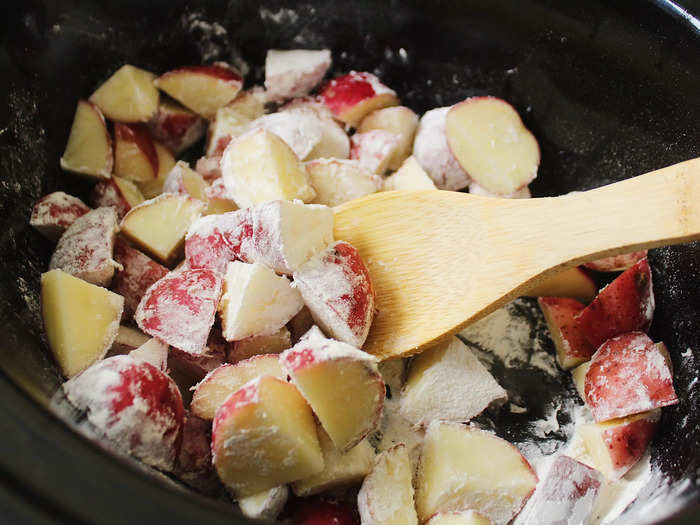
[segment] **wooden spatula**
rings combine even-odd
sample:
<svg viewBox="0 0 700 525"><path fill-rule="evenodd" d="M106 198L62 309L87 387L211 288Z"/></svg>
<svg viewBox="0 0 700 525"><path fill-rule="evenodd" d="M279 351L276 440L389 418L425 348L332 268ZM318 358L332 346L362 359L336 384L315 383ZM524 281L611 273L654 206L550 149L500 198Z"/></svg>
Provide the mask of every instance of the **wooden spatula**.
<svg viewBox="0 0 700 525"><path fill-rule="evenodd" d="M428 190L384 192L346 203L336 209L335 236L354 245L367 263L376 290L378 311L364 349L382 359L414 354L463 328L513 299L557 272L589 260L627 252L700 239L700 157L594 190L557 197L519 200L499 199L445 191Z"/></svg>

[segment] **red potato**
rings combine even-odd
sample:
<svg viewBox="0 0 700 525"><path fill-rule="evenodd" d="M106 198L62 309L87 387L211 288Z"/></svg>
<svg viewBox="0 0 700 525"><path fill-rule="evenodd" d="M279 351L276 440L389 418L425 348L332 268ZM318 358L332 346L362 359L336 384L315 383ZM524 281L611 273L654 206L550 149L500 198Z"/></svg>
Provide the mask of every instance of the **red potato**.
<svg viewBox="0 0 700 525"><path fill-rule="evenodd" d="M639 332L632 332L607 340L593 355L590 366L586 373L584 385L585 399L595 420L599 422L627 416L679 403L673 385L673 377L669 364L668 355L664 353L665 347L658 347L646 334Z"/></svg>
<svg viewBox="0 0 700 525"><path fill-rule="evenodd" d="M405 159L409 157L411 153L414 139L418 125L418 116L410 108L403 106L395 106L374 111L365 117L360 124L358 128L358 133L365 133L372 130L384 130L393 133L399 137L399 142L388 164L388 168L392 170L396 170L400 168Z"/></svg>
<svg viewBox="0 0 700 525"><path fill-rule="evenodd" d="M262 376L250 381L230 395L218 409L214 418L212 432L213 463L222 482L239 498L250 496L279 485L308 477L323 470L324 463L316 432L316 425L311 410L294 385L272 376Z"/></svg>
<svg viewBox="0 0 700 525"><path fill-rule="evenodd" d="M187 485L207 495L214 495L218 493L221 485L212 466L211 443L211 424L189 413L185 413L183 424L182 441L173 473L179 479Z"/></svg>
<svg viewBox="0 0 700 525"><path fill-rule="evenodd" d="M386 191L401 190L424 189L436 189L434 182L413 156L409 156L401 165L398 170L393 173L385 179L383 189Z"/></svg>
<svg viewBox="0 0 700 525"><path fill-rule="evenodd" d="M129 352L129 356L135 360L141 362L145 362L150 364L161 371L167 373L168 354L169 346L155 338L150 338L143 344Z"/></svg>
<svg viewBox="0 0 700 525"><path fill-rule="evenodd" d="M148 335L144 334L139 330L125 325L120 325L116 334L116 336L107 355L110 356L115 355L126 354L142 345L151 339Z"/></svg>
<svg viewBox="0 0 700 525"><path fill-rule="evenodd" d="M185 257L188 265L193 268L209 268L223 274L229 262L240 258L241 244L249 241L252 237L253 233L249 209L244 209L219 215L213 215L202 217L193 222L188 231L185 241Z"/></svg>
<svg viewBox="0 0 700 525"><path fill-rule="evenodd" d="M329 158L322 158L306 162L305 167L316 192L316 196L313 202L333 207L354 199L377 192L382 188L383 182L382 178L360 165L357 160L352 160Z"/></svg>
<svg viewBox="0 0 700 525"><path fill-rule="evenodd" d="M349 158L350 152L350 139L345 131L332 117L332 115L326 106L315 98L305 97L304 98L294 99L280 108L280 112L291 111L297 111L301 109L308 110L314 113L321 132L320 140L313 148L306 158L308 160L327 158L345 159Z"/></svg>
<svg viewBox="0 0 700 525"><path fill-rule="evenodd" d="M210 65L182 67L169 71L154 80L154 85L196 113L207 119L211 119L219 108L234 100L241 88L243 83L241 75L233 68L227 64L218 62Z"/></svg>
<svg viewBox="0 0 700 525"><path fill-rule="evenodd" d="M378 129L352 135L351 140L350 158L357 161L361 166L378 175L384 175L399 150L401 143L401 136L395 133L389 131Z"/></svg>
<svg viewBox="0 0 700 525"><path fill-rule="evenodd" d="M598 288L594 280L592 279L587 270L579 266L556 274L528 290L525 295L532 297L567 297L581 302L587 304L594 300L598 292Z"/></svg>
<svg viewBox="0 0 700 525"><path fill-rule="evenodd" d="M314 111L307 108L300 107L281 112L263 115L246 126L246 130L263 129L275 134L287 144L300 160L304 160L318 144L321 139L323 131L320 119Z"/></svg>
<svg viewBox="0 0 700 525"><path fill-rule="evenodd" d="M112 140L107 128L105 119L99 108L90 101L79 100L66 147L60 161L61 168L67 171L97 179L102 179L111 177L114 162Z"/></svg>
<svg viewBox="0 0 700 525"><path fill-rule="evenodd" d="M264 114L264 92L259 87L240 92L232 102L218 109L214 118L210 123L207 133L206 148L207 157L221 156L227 145L235 138L242 134L246 129L247 124L260 117Z"/></svg>
<svg viewBox="0 0 700 525"><path fill-rule="evenodd" d="M607 272L624 271L647 257L647 250L643 250L620 255L608 257L584 263L585 267L598 272Z"/></svg>
<svg viewBox="0 0 700 525"><path fill-rule="evenodd" d="M131 124L115 123L114 129L115 137L115 155L114 174L132 181L142 183L148 182L157 178L159 171L159 158L153 142L144 124Z"/></svg>
<svg viewBox="0 0 700 525"><path fill-rule="evenodd" d="M565 523L585 523L592 511L600 488L604 481L603 475L596 470L565 455L559 455L554 461L545 477L538 485L533 495L517 519L519 523L535 523L543 525L561 525Z"/></svg>
<svg viewBox="0 0 700 525"><path fill-rule="evenodd" d="M121 266L113 260L113 248L116 234L118 230L117 216L114 208L108 207L93 210L76 219L60 238L52 255L49 265L49 269L58 269L98 286L107 286L111 282L115 270Z"/></svg>
<svg viewBox="0 0 700 525"><path fill-rule="evenodd" d="M235 341L231 344L227 354L227 361L231 363L236 363L256 355L269 354L278 354L292 346L290 332L286 327L283 327L273 334L253 336L241 340Z"/></svg>
<svg viewBox="0 0 700 525"><path fill-rule="evenodd" d="M194 354L203 354L211 328L214 322L222 287L222 278L220 274L206 269L185 269L171 272L159 280L147 290L138 306L134 317L139 327L146 333L161 340L178 349Z"/></svg>
<svg viewBox="0 0 700 525"><path fill-rule="evenodd" d="M443 107L427 111L420 119L413 146L413 155L434 182L438 189L447 190L459 190L468 186L471 180L452 153L448 145L445 132L446 126L446 116L451 107Z"/></svg>
<svg viewBox="0 0 700 525"><path fill-rule="evenodd" d="M585 308L578 316L578 322L582 332L592 347L597 348L605 341L615 336L634 331L647 331L651 323L655 306L652 284L652 276L647 259L643 259L627 270L601 291L592 303Z"/></svg>
<svg viewBox="0 0 700 525"><path fill-rule="evenodd" d="M195 387L190 408L193 414L205 420L212 421L218 409L229 396L251 380L265 375L286 379L276 354L265 354L252 357L234 364L223 364L208 373Z"/></svg>
<svg viewBox="0 0 700 525"><path fill-rule="evenodd" d="M385 395L385 386L377 367L377 362L374 357L344 343L327 339L302 339L298 344L279 355L280 363L309 404L324 429L340 452L346 452L356 445L377 427L380 419Z"/></svg>
<svg viewBox="0 0 700 525"><path fill-rule="evenodd" d="M322 252L312 258L294 273L294 281L315 321L331 337L355 347L361 348L367 337L374 316L375 296L369 272L356 249L351 245L343 241L337 241Z"/></svg>
<svg viewBox="0 0 700 525"><path fill-rule="evenodd" d="M253 519L275 521L287 503L289 492L287 485L278 485L278 486L265 490L260 493L238 499L237 502L241 512L245 516Z"/></svg>
<svg viewBox="0 0 700 525"><path fill-rule="evenodd" d="M238 208L226 189L223 178L219 177L212 182L205 190L205 195L208 203L208 207L205 211L205 215L217 215L238 210Z"/></svg>
<svg viewBox="0 0 700 525"><path fill-rule="evenodd" d="M445 131L449 148L465 172L480 186L489 192L501 195L512 194L527 185L536 177L540 159L539 145L533 135L524 125L516 110L509 103L494 97L471 97L451 108L446 115Z"/></svg>
<svg viewBox="0 0 700 525"><path fill-rule="evenodd" d="M573 299L562 297L539 297L538 303L545 317L550 334L554 342L559 364L565 370L572 368L590 359L595 350L587 341L579 326L576 317L585 307L585 305Z"/></svg>
<svg viewBox="0 0 700 525"><path fill-rule="evenodd" d="M99 182L93 187L91 194L91 204L95 207L104 207L111 206L115 208L119 220L121 220L131 208L143 202L144 198L137 186L133 182L116 176L110 178Z"/></svg>
<svg viewBox="0 0 700 525"><path fill-rule="evenodd" d="M175 159L170 151L164 146L156 142L153 143L158 159L158 173L156 178L145 181L134 181L139 188L143 196L147 199L151 199L161 194L166 177L176 163Z"/></svg>
<svg viewBox="0 0 700 525"><path fill-rule="evenodd" d="M290 521L290 525L360 525L360 522L356 508L348 503L337 501L331 501L319 498L306 498L297 500L291 514Z"/></svg>
<svg viewBox="0 0 700 525"><path fill-rule="evenodd" d="M211 183L215 180L222 178L221 165L220 167L221 160L221 156L215 156L211 157L202 157L195 163L195 169L207 182Z"/></svg>
<svg viewBox="0 0 700 525"><path fill-rule="evenodd" d="M129 356L121 355L102 360L62 385L69 402L79 409L86 411L88 421L118 449L136 457L145 463L165 471L172 471L181 444L184 412L180 393L176 385L165 373L148 363L138 361Z"/></svg>
<svg viewBox="0 0 700 525"><path fill-rule="evenodd" d="M182 161L178 161L166 177L163 187L163 192L168 193L172 193L189 196L208 204L206 191L209 186L200 174L190 168L186 162Z"/></svg>
<svg viewBox="0 0 700 525"><path fill-rule="evenodd" d="M615 419L601 423L593 423L582 425L578 430L583 440L585 448L593 460L594 466L598 469L610 480L618 480L623 476L636 464L646 451L652 439L659 424L661 416L661 408L651 411L620 419Z"/></svg>
<svg viewBox="0 0 700 525"><path fill-rule="evenodd" d="M323 251L333 240L333 230L334 218L332 209L322 205L309 205L296 202L279 200L261 204L248 208L248 217L249 225L244 226L243 231L252 231L252 236L241 237L240 248L240 258L248 263L259 262L279 273L290 275L315 255Z"/></svg>
<svg viewBox="0 0 700 525"><path fill-rule="evenodd" d="M337 119L351 126L356 126L367 115L373 111L386 107L398 105L399 101L395 92L380 82L376 76L367 72L352 72L335 78L323 86L320 91L320 98Z"/></svg>
<svg viewBox="0 0 700 525"><path fill-rule="evenodd" d="M42 197L34 204L30 219L30 225L45 237L52 241L57 242L61 236L65 231L75 220L89 212L90 208L78 198L60 191L48 194Z"/></svg>
<svg viewBox="0 0 700 525"><path fill-rule="evenodd" d="M469 183L469 193L473 195L501 198L518 199L531 198L531 193L529 187L526 186L514 192L507 194L499 194L491 192L474 182Z"/></svg>
<svg viewBox="0 0 700 525"><path fill-rule="evenodd" d="M175 102L161 100L156 113L147 124L150 133L154 139L164 145L173 155L178 155L193 145L203 137L207 128L207 123L204 119Z"/></svg>
<svg viewBox="0 0 700 525"><path fill-rule="evenodd" d="M151 119L157 111L159 100L159 93L153 84L154 74L127 64L120 68L91 95L89 100L100 108L106 117L112 120L120 122L145 122Z"/></svg>
<svg viewBox="0 0 700 525"><path fill-rule="evenodd" d="M329 50L279 50L269 49L267 53L265 63L265 86L268 100L273 101L283 100L307 95L324 77L331 64L331 54Z"/></svg>
<svg viewBox="0 0 700 525"><path fill-rule="evenodd" d="M115 292L124 297L124 319L132 319L135 312L141 300L148 288L168 273L168 269L153 260L138 250L130 246L123 240L117 239L114 246L114 259L122 266L121 270L117 271L112 281L111 289Z"/></svg>

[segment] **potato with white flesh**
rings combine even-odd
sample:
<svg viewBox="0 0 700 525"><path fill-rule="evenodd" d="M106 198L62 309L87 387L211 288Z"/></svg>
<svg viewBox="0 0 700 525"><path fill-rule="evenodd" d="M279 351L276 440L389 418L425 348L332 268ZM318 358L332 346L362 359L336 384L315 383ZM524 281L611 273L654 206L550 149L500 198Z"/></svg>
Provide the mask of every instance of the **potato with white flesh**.
<svg viewBox="0 0 700 525"><path fill-rule="evenodd" d="M585 305L573 299L562 297L542 297L538 299L538 303L544 315L552 339L555 345L559 365L566 370L575 367L591 358L595 350L588 342L581 331L576 319L577 315L584 309Z"/></svg>
<svg viewBox="0 0 700 525"><path fill-rule="evenodd" d="M358 128L358 133L365 133L372 130L384 130L393 133L399 137L399 143L394 152L388 164L388 169L395 170L399 169L405 159L409 157L411 153L414 139L418 125L419 118L410 108L403 106L395 106L374 111L365 117L360 124Z"/></svg>
<svg viewBox="0 0 700 525"><path fill-rule="evenodd" d="M65 151L60 159L60 167L67 171L97 179L110 178L113 168L113 157L112 140L107 128L105 119L99 108L90 101L80 100L77 105L76 111Z"/></svg>
<svg viewBox="0 0 700 525"><path fill-rule="evenodd" d="M328 158L347 159L350 155L350 140L344 129L335 121L332 118L319 116L318 121L321 131L321 136L319 141L305 159L310 160L322 158Z"/></svg>
<svg viewBox="0 0 700 525"><path fill-rule="evenodd" d="M231 102L236 96L242 87L243 81L239 73L229 65L221 62L217 62L210 65L181 67L167 72L154 80L153 84L181 103L185 106L206 119L212 119L219 108Z"/></svg>
<svg viewBox="0 0 700 525"><path fill-rule="evenodd" d="M655 305L651 272L647 259L643 259L620 275L611 283L600 291L597 297L578 315L578 322L586 338L593 347L597 348L607 340L613 337L632 331L648 331L652 321Z"/></svg>
<svg viewBox="0 0 700 525"><path fill-rule="evenodd" d="M584 424L577 428L586 449L593 462L594 466L604 474L609 480L618 480L623 476L636 464L646 451L660 422L661 408L623 418L609 420L605 422Z"/></svg>
<svg viewBox="0 0 700 525"><path fill-rule="evenodd" d="M598 287L585 268L579 266L558 273L526 291L525 295L532 297L567 297L581 302L587 304L594 300L598 292Z"/></svg>
<svg viewBox="0 0 700 525"><path fill-rule="evenodd" d="M206 132L207 124L206 120L185 108L178 103L167 100L161 100L156 113L147 124L150 133L155 140L161 143L174 154L178 155L201 139Z"/></svg>
<svg viewBox="0 0 700 525"><path fill-rule="evenodd" d="M124 325L120 325L118 328L117 333L107 355L115 355L126 354L144 344L151 338L137 329Z"/></svg>
<svg viewBox="0 0 700 525"><path fill-rule="evenodd" d="M396 92L386 86L373 74L366 72L352 72L337 77L324 85L320 91L320 98L337 119L353 127L357 126L362 119L371 112L386 107L398 105L399 101Z"/></svg>
<svg viewBox="0 0 700 525"><path fill-rule="evenodd" d="M238 499L238 504L242 514L247 517L253 519L269 520L272 521L276 519L287 503L289 492L287 485L279 485L256 494Z"/></svg>
<svg viewBox="0 0 700 525"><path fill-rule="evenodd" d="M167 372L167 366L169 345L155 338L151 338L139 347L131 351L128 355L137 361L149 363L156 368L164 372Z"/></svg>
<svg viewBox="0 0 700 525"><path fill-rule="evenodd" d="M118 238L115 243L113 252L115 261L123 267L116 272L111 284L112 290L124 297L124 319L132 318L139 304L149 287L168 273L168 269L154 261L143 253L130 246L123 240Z"/></svg>
<svg viewBox="0 0 700 525"><path fill-rule="evenodd" d="M578 394L584 402L586 401L585 392L585 377L591 364L590 360L579 365L571 370L572 378L573 382Z"/></svg>
<svg viewBox="0 0 700 525"><path fill-rule="evenodd" d="M60 270L52 270L41 275L41 303L43 323L50 350L62 373L69 378L83 371L106 354L117 336L124 301L122 297L101 287L86 282Z"/></svg>
<svg viewBox="0 0 700 525"><path fill-rule="evenodd" d="M374 316L375 304L375 295L368 269L356 249L351 245L343 241L337 241L302 265L293 275L295 284L315 321L324 332L334 338L360 349L367 337Z"/></svg>
<svg viewBox="0 0 700 525"><path fill-rule="evenodd" d="M238 208L226 189L222 176L212 182L209 186L205 188L205 194L208 205L204 215L217 215L237 210Z"/></svg>
<svg viewBox="0 0 700 525"><path fill-rule="evenodd" d="M303 306L303 301L300 293L286 277L277 275L273 270L259 263L248 264L238 261L230 262L226 271L223 294L219 306L224 338L228 341L234 341L257 335L270 335L282 328Z"/></svg>
<svg viewBox="0 0 700 525"><path fill-rule="evenodd" d="M465 511L449 512L440 512L435 514L427 521L425 525L491 525L490 521L482 515L472 510L463 510Z"/></svg>
<svg viewBox="0 0 700 525"><path fill-rule="evenodd" d="M218 109L214 118L210 123L207 134L206 153L208 157L221 156L230 142L245 132L247 124L260 117L264 114L264 93L256 88L239 93L232 102Z"/></svg>
<svg viewBox="0 0 700 525"><path fill-rule="evenodd" d="M114 174L137 183L144 183L157 179L159 171L159 158L153 142L144 124L133 124L115 123L114 130L115 137L114 168Z"/></svg>
<svg viewBox="0 0 700 525"><path fill-rule="evenodd" d="M156 75L128 64L121 67L90 96L89 100L98 106L106 117L112 120L120 122L145 122L151 119L157 112L159 101L159 93L153 84Z"/></svg>
<svg viewBox="0 0 700 525"><path fill-rule="evenodd" d="M382 178L361 165L355 160L324 158L306 162L305 166L311 182L316 191L316 196L313 202L333 207L357 198L377 192L382 188L383 182Z"/></svg>
<svg viewBox="0 0 700 525"><path fill-rule="evenodd" d="M242 208L273 200L291 200L298 199L305 202L311 202L316 195L305 169L296 155L282 139L264 129L255 129L238 138L227 147L221 159L221 170L225 185L229 193L238 206Z"/></svg>
<svg viewBox="0 0 700 525"><path fill-rule="evenodd" d="M266 355L258 355L234 364L224 364L207 374L203 380L196 385L190 406L192 413L205 420L213 420L217 409L222 405L226 398L251 380L263 376L271 376L286 380L286 376L282 369L277 354L268 354Z"/></svg>
<svg viewBox="0 0 700 525"><path fill-rule="evenodd" d="M600 272L608 272L625 271L647 257L647 250L642 250L595 260L584 263L583 266L589 269Z"/></svg>
<svg viewBox="0 0 700 525"><path fill-rule="evenodd" d="M515 521L519 524L558 525L586 523L593 510L599 490L604 481L600 472L565 455L559 455L554 461L548 471L546 476L538 485L533 495Z"/></svg>
<svg viewBox="0 0 700 525"><path fill-rule="evenodd" d="M593 355L584 382L585 400L595 420L599 422L643 412L679 403L673 385L673 377L665 347L656 345L646 334L639 332L632 332L607 340Z"/></svg>
<svg viewBox="0 0 700 525"><path fill-rule="evenodd" d="M421 455L417 481L416 503L419 519L424 521L437 512L472 509L482 514L495 524L506 524L519 512L534 490L538 479L533 469L514 445L488 432L460 424L434 421L428 428Z"/></svg>
<svg viewBox="0 0 700 525"><path fill-rule="evenodd" d="M131 209L121 222L121 233L145 252L159 262L167 266L173 264L181 255L186 233L191 225L201 214L205 206L202 202L187 196L166 193L149 200Z"/></svg>
<svg viewBox="0 0 700 525"><path fill-rule="evenodd" d="M221 293L222 285L221 275L213 271L205 269L185 269L178 271L172 271L152 285L146 292L137 308L134 319L143 332L159 339L180 350L194 354L204 354L211 327L214 323L216 310Z"/></svg>
<svg viewBox="0 0 700 525"><path fill-rule="evenodd" d="M212 183L215 179L222 178L222 174L220 165L221 161L221 155L210 157L202 157L198 159L195 165L195 170L208 182Z"/></svg>
<svg viewBox="0 0 700 525"><path fill-rule="evenodd" d="M400 444L380 454L377 458L370 473L366 477L358 494L358 507L362 525L418 525L418 519L414 504L414 491L412 483L412 471L405 445Z"/></svg>
<svg viewBox="0 0 700 525"><path fill-rule="evenodd" d="M49 265L49 269L58 269L98 286L107 286L111 281L116 268L120 266L113 258L113 247L118 228L116 211L111 207L103 207L89 212L75 220L60 238L52 255Z"/></svg>
<svg viewBox="0 0 700 525"><path fill-rule="evenodd" d="M52 241L57 242L66 229L77 219L90 211L90 208L78 198L60 191L45 195L34 204L30 218L30 225L46 238Z"/></svg>
<svg viewBox="0 0 700 525"><path fill-rule="evenodd" d="M217 215L201 217L193 222L188 230L185 242L185 255L187 264L193 268L209 268L224 273L229 262L240 258L241 244L250 242L253 233L251 228L250 209L244 209Z"/></svg>
<svg viewBox="0 0 700 525"><path fill-rule="evenodd" d="M386 191L401 190L436 189L435 184L418 162L413 156L409 156L401 165L397 171L387 177L384 181L383 189Z"/></svg>
<svg viewBox="0 0 700 525"><path fill-rule="evenodd" d="M273 201L249 208L251 237L240 244L240 258L247 262L259 262L280 273L290 275L315 255L323 251L333 240L334 215L331 208L321 205L306 205L298 202L280 201Z"/></svg>
<svg viewBox="0 0 700 525"><path fill-rule="evenodd" d="M322 471L324 467L323 457L317 437L316 426L311 409L294 385L272 376L262 376L249 382L228 397L218 409L213 422L212 440L213 462L221 481L239 498L253 495L281 484L303 479Z"/></svg>
<svg viewBox="0 0 700 525"><path fill-rule="evenodd" d="M355 133L351 138L350 158L357 161L359 165L378 175L383 175L389 167L391 161L396 155L400 146L400 135L384 130L376 129L361 133Z"/></svg>
<svg viewBox="0 0 700 525"><path fill-rule="evenodd" d="M434 420L465 422L475 417L493 403L507 400L507 394L467 346L459 338L451 337L446 341L423 352L412 360L407 379L403 388L400 401L402 415L415 426L427 426Z"/></svg>
<svg viewBox="0 0 700 525"><path fill-rule="evenodd" d="M434 182L438 189L445 190L459 190L468 186L471 179L462 168L450 150L446 137L446 116L451 107L443 107L429 110L421 117L414 141L412 154Z"/></svg>
<svg viewBox="0 0 700 525"><path fill-rule="evenodd" d="M475 182L471 182L469 185L469 194L475 195L498 198L521 199L531 198L531 193L529 187L526 186L514 192L507 194L500 194L494 193L484 188Z"/></svg>
<svg viewBox="0 0 700 525"><path fill-rule="evenodd" d="M131 208L141 203L145 200L137 186L133 182L116 176L98 182L93 188L91 195L91 203L95 208L113 206L120 221Z"/></svg>
<svg viewBox="0 0 700 525"><path fill-rule="evenodd" d="M494 97L472 97L452 107L447 114L445 131L449 148L463 169L479 186L492 193L506 195L516 192L531 182L537 175L540 159L539 145L533 135L524 125L516 110L509 103Z"/></svg>
<svg viewBox="0 0 700 525"><path fill-rule="evenodd" d="M175 165L176 161L171 152L164 146L157 142L153 143L158 159L158 170L156 178L143 181L134 181L139 188L144 198L151 199L161 194L165 180L167 176Z"/></svg>
<svg viewBox="0 0 700 525"><path fill-rule="evenodd" d="M366 439L362 441L345 453L340 452L323 429L318 428L318 437L324 459L324 468L321 472L293 483L292 490L298 496L303 497L321 493L333 489L350 486L359 483L372 469L376 453Z"/></svg>
<svg viewBox="0 0 700 525"><path fill-rule="evenodd" d="M178 161L168 175L165 180L163 187L163 192L184 195L192 197L201 201L207 204L207 196L206 191L209 186L204 180L200 174L190 168L186 162L182 161Z"/></svg>
<svg viewBox="0 0 700 525"><path fill-rule="evenodd" d="M268 335L262 335L252 336L232 343L227 355L228 362L232 363L236 363L254 356L264 354L278 354L292 346L290 332L286 327L283 327L275 333Z"/></svg>
<svg viewBox="0 0 700 525"><path fill-rule="evenodd" d="M136 457L145 463L164 471L173 471L181 439L184 413L181 395L177 387L169 376L152 365L127 355L119 355L102 360L62 385L69 402L77 408L86 412L87 418L110 442L115 448Z"/></svg>
<svg viewBox="0 0 700 525"><path fill-rule="evenodd" d="M340 452L348 451L377 427L381 415L385 392L385 386L377 368L377 360L372 356L344 343L328 339L313 339L302 340L292 348L279 355L280 363L309 404L322 426Z"/></svg>
<svg viewBox="0 0 700 525"><path fill-rule="evenodd" d="M287 111L268 114L258 118L247 126L248 130L264 129L278 136L288 145L300 160L304 160L321 140L322 130L319 117L312 110L305 108L295 108Z"/></svg>
<svg viewBox="0 0 700 525"><path fill-rule="evenodd" d="M281 50L269 49L265 61L265 87L268 100L273 101L278 101L307 95L324 77L331 64L331 54L329 50L307 50L303 49L287 50Z"/></svg>

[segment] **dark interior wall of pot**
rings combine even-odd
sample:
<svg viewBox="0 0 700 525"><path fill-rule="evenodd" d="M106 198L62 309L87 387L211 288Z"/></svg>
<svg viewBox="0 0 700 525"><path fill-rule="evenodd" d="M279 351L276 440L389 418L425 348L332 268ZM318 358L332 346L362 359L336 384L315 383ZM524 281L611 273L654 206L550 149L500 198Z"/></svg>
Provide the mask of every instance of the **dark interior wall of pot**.
<svg viewBox="0 0 700 525"><path fill-rule="evenodd" d="M331 47L335 72L361 68L375 72L399 93L404 103L420 112L477 94L491 94L511 101L540 142L543 157L539 176L532 186L534 196L546 196L595 187L700 155L700 96L700 36L649 2L490 1L315 1L294 3L275 1L184 2L180 0L124 1L108 6L101 2L32 0L3 6L0 95L7 103L0 106L0 322L4 333L0 346L0 368L36 400L45 404L60 380L43 347L38 289L39 275L45 270L52 247L27 226L31 205L40 195L60 188L84 196L87 187L59 170L58 161L66 141L77 97L87 95L125 61L158 72L178 65L219 59L250 66L249 84L262 82L265 50L271 47ZM650 487L645 499L672 492L682 500L697 497L700 439L700 293L700 245L655 250L651 255L658 309L652 330L655 340L663 339L671 349L680 404L664 411L663 422L653 446L653 461L674 484L668 488ZM635 507L625 521L635 524ZM646 514L645 500L635 506Z"/></svg>

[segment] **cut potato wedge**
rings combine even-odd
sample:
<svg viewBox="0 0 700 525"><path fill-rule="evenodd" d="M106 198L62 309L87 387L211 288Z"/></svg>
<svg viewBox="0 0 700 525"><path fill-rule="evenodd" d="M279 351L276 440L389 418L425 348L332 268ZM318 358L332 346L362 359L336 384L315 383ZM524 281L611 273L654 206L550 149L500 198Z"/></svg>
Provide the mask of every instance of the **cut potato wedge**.
<svg viewBox="0 0 700 525"><path fill-rule="evenodd" d="M107 118L120 122L145 122L151 119L157 112L159 100L159 93L153 83L156 75L128 64L119 69L92 94L89 100L100 108Z"/></svg>
<svg viewBox="0 0 700 525"><path fill-rule="evenodd" d="M107 129L105 119L98 106L89 101L79 100L77 107L66 148L60 160L60 166L64 170L93 178L102 179L111 177L113 168L113 157L112 140Z"/></svg>

